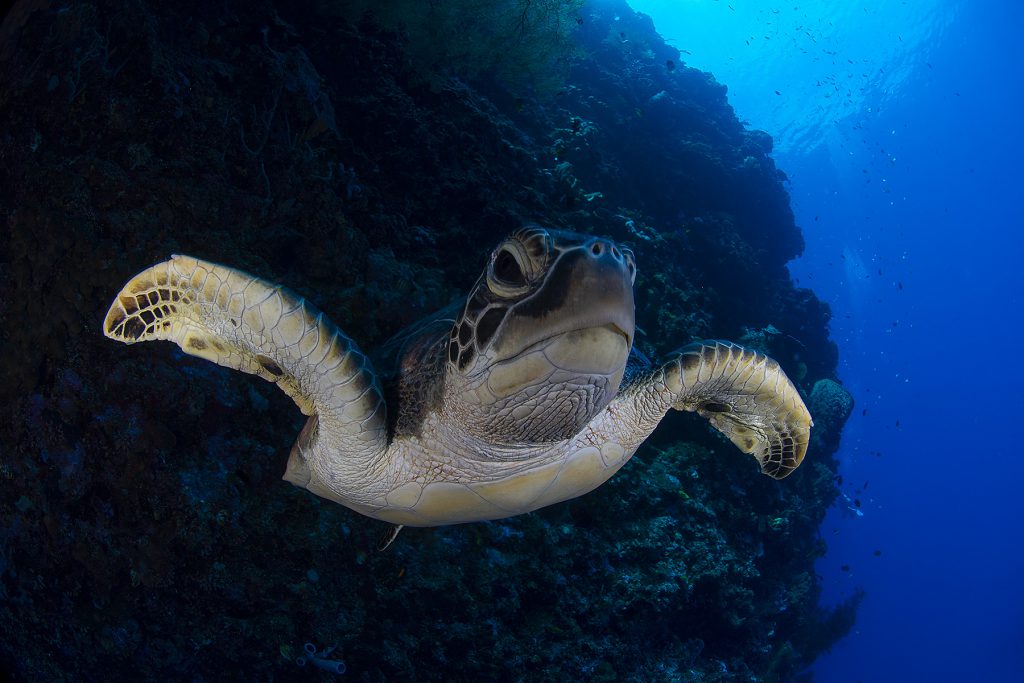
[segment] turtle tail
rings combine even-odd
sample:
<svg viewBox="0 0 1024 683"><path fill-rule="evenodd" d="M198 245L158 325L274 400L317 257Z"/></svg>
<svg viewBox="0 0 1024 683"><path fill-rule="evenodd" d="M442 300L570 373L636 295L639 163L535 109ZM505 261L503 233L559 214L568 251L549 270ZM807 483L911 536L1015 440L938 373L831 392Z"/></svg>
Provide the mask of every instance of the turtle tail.
<svg viewBox="0 0 1024 683"><path fill-rule="evenodd" d="M386 422L384 397L367 356L321 312L293 292L238 270L177 254L170 259L151 267L132 278L115 298L103 322L104 335L127 344L162 339L176 343L184 352L236 370L256 375L278 385L322 431L326 424L336 448L348 455L375 457L385 449Z"/></svg>

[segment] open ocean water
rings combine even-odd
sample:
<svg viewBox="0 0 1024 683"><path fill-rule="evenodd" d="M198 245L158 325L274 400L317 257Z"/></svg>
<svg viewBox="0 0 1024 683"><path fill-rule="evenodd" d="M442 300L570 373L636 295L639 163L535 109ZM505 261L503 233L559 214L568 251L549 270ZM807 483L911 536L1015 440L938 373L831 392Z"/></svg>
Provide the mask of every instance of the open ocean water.
<svg viewBox="0 0 1024 683"><path fill-rule="evenodd" d="M813 666L816 681L1024 681L1024 552L1019 519L1024 469L1018 436L1024 414L1020 270L1024 251L1024 209L1019 197L1024 180L1024 142L1019 115L1024 101L1024 53L1019 42L1024 12L1020 3L935 0L868 2L631 1L633 7L651 15L659 32L682 51L688 65L712 72L725 85L740 118L775 137L775 160L789 176L794 209L808 246L803 257L791 263L791 273L833 307L832 336L841 350L840 376L857 401L839 452L844 493L820 531L830 550L818 564L829 604L862 588L866 593L853 632Z"/></svg>

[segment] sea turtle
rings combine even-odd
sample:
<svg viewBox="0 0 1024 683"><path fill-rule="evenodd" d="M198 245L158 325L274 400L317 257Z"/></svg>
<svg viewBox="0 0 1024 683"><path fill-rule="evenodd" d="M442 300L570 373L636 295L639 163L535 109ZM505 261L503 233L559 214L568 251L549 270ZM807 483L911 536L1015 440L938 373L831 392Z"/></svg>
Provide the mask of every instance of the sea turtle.
<svg viewBox="0 0 1024 683"><path fill-rule="evenodd" d="M231 268L179 254L140 273L123 286L106 315L103 330L108 337L126 343L160 339L174 341L185 352L278 384L309 418L292 448L284 479L370 517L400 525L433 526L508 517L577 497L598 487L625 464L670 408L698 412L743 451L755 456L763 472L780 480L794 470L805 456L812 420L797 390L775 360L726 341L702 341L687 345L653 366L634 350L634 254L608 239L527 225L498 244L466 302L412 328L397 347L394 375L379 378L366 355L320 311L290 290Z"/></svg>

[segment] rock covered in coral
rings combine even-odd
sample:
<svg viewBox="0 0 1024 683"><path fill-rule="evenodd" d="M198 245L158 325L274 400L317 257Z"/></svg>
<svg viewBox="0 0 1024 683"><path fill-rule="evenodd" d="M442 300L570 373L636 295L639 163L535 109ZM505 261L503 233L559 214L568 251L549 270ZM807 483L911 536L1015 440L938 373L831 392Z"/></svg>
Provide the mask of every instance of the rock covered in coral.
<svg viewBox="0 0 1024 683"><path fill-rule="evenodd" d="M815 446L821 450L834 451L838 446L839 437L843 426L853 410L854 398L841 384L830 378L822 378L815 382L807 402L815 427L812 431L812 437Z"/></svg>
<svg viewBox="0 0 1024 683"><path fill-rule="evenodd" d="M310 4L87 1L60 4L21 0L0 30L0 202L5 228L0 246L1 397L0 587L0 667L31 680L295 679L309 675L294 662L307 642L330 648L355 680L434 679L785 679L804 666L846 628L816 608L817 527L834 495L834 461L824 445L783 485L757 476L753 464L689 416L673 415L621 475L587 497L537 513L492 523L405 532L386 554L376 552L381 526L279 481L302 418L274 387L156 346L112 350L99 330L111 293L142 267L179 251L225 262L290 286L313 300L367 349L469 288L495 240L528 219L631 242L638 257L637 303L642 348L653 355L701 336L733 337L772 326L762 345L787 368L804 368L794 379L805 394L835 374L836 350L827 338L828 307L790 282L782 266L801 246L766 135L743 130L712 77L686 68L645 19L616 1L585 6L579 14L581 50L562 84L542 97L478 75L472 82L440 69L425 77L399 27Z"/></svg>

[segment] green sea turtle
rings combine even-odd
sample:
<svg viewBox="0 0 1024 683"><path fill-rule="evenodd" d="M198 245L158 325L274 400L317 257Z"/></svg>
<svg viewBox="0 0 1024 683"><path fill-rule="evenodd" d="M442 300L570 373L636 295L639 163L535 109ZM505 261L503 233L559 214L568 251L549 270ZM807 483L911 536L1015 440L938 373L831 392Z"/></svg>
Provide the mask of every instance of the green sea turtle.
<svg viewBox="0 0 1024 683"><path fill-rule="evenodd" d="M125 285L106 314L103 329L107 337L127 343L161 339L176 342L185 352L277 383L309 418L291 451L284 479L365 515L399 525L432 526L509 517L579 496L599 486L623 466L671 408L699 413L743 451L755 456L765 474L782 479L802 462L813 421L796 389L775 360L725 341L704 341L686 345L661 364L651 365L634 351L633 253L606 239L527 225L498 244L466 302L412 328L397 347L394 375L379 378L366 355L318 309L287 289L228 267L177 255L142 272Z"/></svg>

